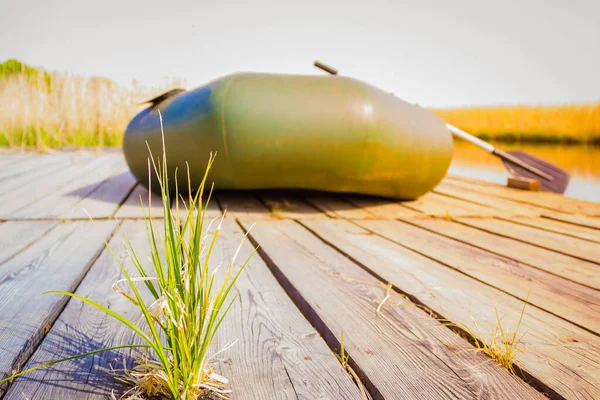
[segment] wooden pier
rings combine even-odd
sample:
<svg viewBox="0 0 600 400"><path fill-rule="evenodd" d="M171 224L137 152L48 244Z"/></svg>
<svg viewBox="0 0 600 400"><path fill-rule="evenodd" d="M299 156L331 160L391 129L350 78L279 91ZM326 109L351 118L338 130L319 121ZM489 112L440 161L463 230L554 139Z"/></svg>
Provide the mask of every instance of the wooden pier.
<svg viewBox="0 0 600 400"><path fill-rule="evenodd" d="M450 175L432 192L416 201L399 202L363 196L304 192L218 192L208 207L213 218L228 210L216 258L230 259L245 230L254 223L243 251L247 256L257 244L260 248L236 285L239 297L218 334L216 348L237 341L234 346L214 357L214 366L231 381L232 399L361 399L359 389L337 358L342 330L350 363L373 398L398 399L541 399L545 397L572 399L600 399L600 203L577 200L543 192L528 192ZM148 248L139 196L148 203L148 191L135 183L119 151L93 152L72 151L44 155L0 154L0 377L40 363L97 349L132 342L132 333L106 315L78 301L43 292L56 289L76 292L136 319L134 308L110 286L121 277L119 267L104 245L106 239L125 261L122 233L145 258ZM102 353L36 371L0 387L0 399L104 399L122 393L123 387L109 372L132 360L133 351ZM491 342L500 317L502 328L512 335L526 300L515 376L480 352L460 329L449 327L443 320L471 330L481 342ZM154 218L162 216L158 197L150 207Z"/></svg>

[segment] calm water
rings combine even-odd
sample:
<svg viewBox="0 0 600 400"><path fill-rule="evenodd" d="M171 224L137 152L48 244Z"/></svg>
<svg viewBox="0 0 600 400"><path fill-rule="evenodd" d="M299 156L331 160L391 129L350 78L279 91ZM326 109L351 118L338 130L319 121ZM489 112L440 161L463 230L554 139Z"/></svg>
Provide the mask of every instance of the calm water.
<svg viewBox="0 0 600 400"><path fill-rule="evenodd" d="M600 202L600 147L588 146L526 145L517 145L497 144L502 150L514 150L518 149L526 151L545 160L553 163L569 172L572 177L565 193L566 196ZM450 168L451 173L505 184L508 175L501 161L472 145L462 142L455 142L454 160Z"/></svg>

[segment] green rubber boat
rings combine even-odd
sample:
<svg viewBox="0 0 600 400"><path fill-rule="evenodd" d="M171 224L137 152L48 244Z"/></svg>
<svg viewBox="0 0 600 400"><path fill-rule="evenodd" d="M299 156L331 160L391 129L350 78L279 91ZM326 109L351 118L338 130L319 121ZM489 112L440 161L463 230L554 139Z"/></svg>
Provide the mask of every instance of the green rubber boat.
<svg viewBox="0 0 600 400"><path fill-rule="evenodd" d="M192 186L198 185L203 177L210 153L218 152L209 176L216 189L305 189L364 194L401 199L414 199L433 189L445 175L452 159L452 137L444 122L431 112L402 100L387 92L352 78L336 76L309 76L255 73L236 73L215 80L204 86L189 90L174 90L151 100L151 105L134 117L127 127L123 145L125 158L132 172L141 183L148 184L148 144L154 156L162 154L162 138L158 111L162 114L169 173L173 174L177 167L180 186L187 186L185 163L189 164Z"/></svg>

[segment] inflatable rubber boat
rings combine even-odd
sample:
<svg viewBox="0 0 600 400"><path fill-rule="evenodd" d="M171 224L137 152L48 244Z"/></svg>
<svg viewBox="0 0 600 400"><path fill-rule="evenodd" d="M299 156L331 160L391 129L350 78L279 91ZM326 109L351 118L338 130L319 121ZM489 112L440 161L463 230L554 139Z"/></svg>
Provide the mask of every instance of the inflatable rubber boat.
<svg viewBox="0 0 600 400"><path fill-rule="evenodd" d="M151 105L133 118L126 130L123 146L125 158L133 174L143 184L148 185L148 145L155 156L162 154L162 138L158 111L162 114L169 173L173 175L177 167L181 187L186 185L186 161L189 165L192 185L197 186L203 177L210 153L218 152L209 176L216 189L305 189L366 194L401 199L414 199L433 189L445 175L452 159L452 137L444 122L434 114L416 105L410 104L387 92L352 78L336 76L309 76L255 73L236 73L215 80L204 86L189 90L174 90L151 100Z"/></svg>

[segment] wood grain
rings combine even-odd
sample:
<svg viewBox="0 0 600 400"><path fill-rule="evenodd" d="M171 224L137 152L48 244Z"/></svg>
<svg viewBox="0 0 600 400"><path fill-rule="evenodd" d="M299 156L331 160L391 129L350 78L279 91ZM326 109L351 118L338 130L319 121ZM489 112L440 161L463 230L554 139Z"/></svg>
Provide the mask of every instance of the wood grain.
<svg viewBox="0 0 600 400"><path fill-rule="evenodd" d="M221 209L222 210L236 218L251 221L270 219L277 219L277 217L271 213L261 201L250 192L243 191L243 192L221 191L215 193L215 197Z"/></svg>
<svg viewBox="0 0 600 400"><path fill-rule="evenodd" d="M361 225L391 240L465 274L508 293L525 302L530 291L529 303L555 314L597 333L600 333L600 298L597 291L515 261L431 232L403 222L373 221Z"/></svg>
<svg viewBox="0 0 600 400"><path fill-rule="evenodd" d="M92 176L96 170L110 160L109 156L104 155L83 160L80 164L72 165L59 173L53 174L42 180L30 182L26 185L8 193L2 194L2 203L0 203L0 218L15 218L15 214L19 214L21 210L40 201L43 202L47 196L53 196L62 189L85 176ZM116 157L113 154L112 158Z"/></svg>
<svg viewBox="0 0 600 400"><path fill-rule="evenodd" d="M315 194L304 195L303 197L309 204L325 213L332 218L353 219L371 219L376 218L376 215L367 210L360 207L345 200L344 195L336 194L314 193Z"/></svg>
<svg viewBox="0 0 600 400"><path fill-rule="evenodd" d="M401 203L393 200L386 199L369 196L351 195L345 195L344 199L355 205L364 209L369 213L380 219L396 219L402 217L422 217L423 213L412 209L405 206Z"/></svg>
<svg viewBox="0 0 600 400"><path fill-rule="evenodd" d="M118 219L122 219L126 218L131 219L142 219L150 215L154 218L162 218L164 214L161 197L154 193L149 193L148 189L138 183L114 216ZM151 203L149 208L149 198Z"/></svg>
<svg viewBox="0 0 600 400"><path fill-rule="evenodd" d="M5 376L15 369L19 370L21 365L35 349L47 331L52 325L67 302L67 298L56 295L41 295L46 291L55 289L69 291L74 290L82 280L93 262L104 247L103 241L109 237L115 228L115 221L98 221L93 224L89 222L67 222L59 225L34 244L1 266L0 271L0 375Z"/></svg>
<svg viewBox="0 0 600 400"><path fill-rule="evenodd" d="M497 184L491 184L481 185L479 181L474 182L455 177L448 177L447 179L457 185L470 190L485 192L498 197L512 200L523 203L541 207L556 211L567 213L591 216L600 216L600 203L566 197L555 193L545 192L539 192L533 193L505 187Z"/></svg>
<svg viewBox="0 0 600 400"><path fill-rule="evenodd" d="M591 242L577 238L543 230L506 221L494 219L456 219L460 222L501 236L509 237L547 249L555 252L564 254L594 263L600 264L600 244Z"/></svg>
<svg viewBox="0 0 600 400"><path fill-rule="evenodd" d="M4 223L0 223L0 264L17 254L29 246L49 231L53 227L57 225L59 221L9 221Z"/></svg>
<svg viewBox="0 0 600 400"><path fill-rule="evenodd" d="M448 347L441 343L436 333L446 334L454 340L462 341L445 328L438 331L438 323L420 310L413 307L388 307L384 313L378 315L375 310L387 292L382 284L355 264L325 244L304 228L291 221L263 221L252 229L251 234L278 277L294 300L317 328L330 342L338 343L341 330L345 330L345 345L353 361L362 373L368 377L370 389L382 398L416 399L497 397L534 398L539 396L526 385L510 376L506 371L495 368L493 377L488 380L486 374L472 366L481 364L481 359L451 354ZM305 220L311 223L325 220Z"/></svg>
<svg viewBox="0 0 600 400"><path fill-rule="evenodd" d="M217 356L217 366L230 380L234 392L233 399L280 398L359 398L357 389L323 341L295 307L257 255L241 276L236 287L239 297L225 319L216 339L220 347L238 340L236 345ZM131 362L132 352L124 351L96 355L85 360L76 360L38 371L18 379L8 392L5 399L19 399L22 392L32 399L65 398L79 398L84 393L87 399L105 399L113 388L118 395L125 389L103 370L110 367L121 368L123 358ZM131 343L130 330L94 308L77 301L71 301L29 362L28 367L55 358L66 357L99 348ZM79 287L77 293L109 306L113 310L136 320L139 314L126 299L112 290L111 285L123 276L111 253L104 251ZM215 248L213 268L222 260L226 262L231 259L242 236L241 231L233 221L225 221L221 240ZM130 240L142 260L149 256L145 227L143 221L126 221L121 228L123 235ZM129 270L133 271L120 237L115 236L110 244ZM253 249L247 242L241 251L240 259L247 257ZM222 267L218 273L225 273Z"/></svg>
<svg viewBox="0 0 600 400"><path fill-rule="evenodd" d="M128 170L123 169L121 173L117 173L102 183L78 202L62 215L62 218L70 219L101 218L109 218L113 216L129 194L131 193L133 188L136 184L136 180Z"/></svg>
<svg viewBox="0 0 600 400"><path fill-rule="evenodd" d="M430 216L449 217L457 217L490 216L501 215L501 212L489 207L471 203L451 197L445 196L435 193L429 193L416 200L403 202L402 205L409 208Z"/></svg>
<svg viewBox="0 0 600 400"><path fill-rule="evenodd" d="M103 184L108 179L112 176L127 172L127 167L121 155L107 155L97 158L103 162L94 165L94 167L86 171L47 194L42 198L30 204L15 211L10 214L11 218L25 219L50 218L59 218L66 214L79 203Z"/></svg>
<svg viewBox="0 0 600 400"><path fill-rule="evenodd" d="M302 399L322 398L337 399L361 399L358 390L324 341L291 301L259 256L255 254L238 280L235 287L238 297L217 335L217 340L222 346L237 341L234 347L219 355L219 367L224 376L230 377L235 399L297 398ZM216 246L212 266L216 267L220 261L226 263L231 260L243 236L243 231L228 217L223 223L221 244ZM250 254L253 248L247 240L239 253L236 265L241 264ZM218 281L226 271L222 266L218 271Z"/></svg>
<svg viewBox="0 0 600 400"><path fill-rule="evenodd" d="M311 230L383 279L393 284L412 299L457 324L465 324L477 334L480 339L489 342L497 325L496 310L502 318L503 327L510 332L515 330L524 302L431 259L408 249L347 221L330 220L325 221L301 221ZM528 350L518 355L517 363L539 382L543 382L548 392L569 399L592 399L600 397L600 338L540 309L527 306L520 331L524 334L521 349ZM472 354L461 344L455 348L459 354ZM519 398L519 396L500 395L489 398ZM377 224L379 221L360 221L361 225Z"/></svg>
<svg viewBox="0 0 600 400"><path fill-rule="evenodd" d="M330 218L326 214L304 201L300 198L301 194L289 194L273 191L261 191L254 193L270 211L273 216L278 219L296 219L300 220L305 219L319 219Z"/></svg>
<svg viewBox="0 0 600 400"><path fill-rule="evenodd" d="M600 231L581 226L571 224L546 218L510 218L509 221L523 225L535 227L540 229L575 237L593 242L600 243Z"/></svg>
<svg viewBox="0 0 600 400"><path fill-rule="evenodd" d="M511 238L500 236L459 223L436 219L426 219L417 221L407 221L414 225L424 228L432 232L440 234L492 253L520 262L590 287L600 290L600 273L598 265L562 254L558 254ZM467 222L472 222L470 218Z"/></svg>

